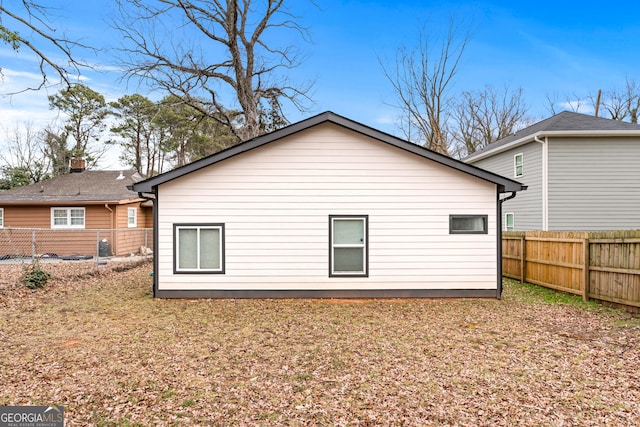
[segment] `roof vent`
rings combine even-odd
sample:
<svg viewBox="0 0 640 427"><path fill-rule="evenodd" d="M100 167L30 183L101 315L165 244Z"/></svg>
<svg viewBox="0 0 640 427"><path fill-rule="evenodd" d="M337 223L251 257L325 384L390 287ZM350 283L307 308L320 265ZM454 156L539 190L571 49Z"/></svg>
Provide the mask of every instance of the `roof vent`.
<svg viewBox="0 0 640 427"><path fill-rule="evenodd" d="M125 179L125 177L122 170L121 172L120 170L120 173L118 177L117 176L116 180L120 180Z"/></svg>

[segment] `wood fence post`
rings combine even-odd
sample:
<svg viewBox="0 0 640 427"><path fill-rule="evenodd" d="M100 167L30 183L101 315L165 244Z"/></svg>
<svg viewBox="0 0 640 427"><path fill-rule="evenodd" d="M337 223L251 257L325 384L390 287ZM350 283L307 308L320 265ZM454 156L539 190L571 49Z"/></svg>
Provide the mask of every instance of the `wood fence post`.
<svg viewBox="0 0 640 427"><path fill-rule="evenodd" d="M584 282L583 293L583 301L587 302L589 300L590 286L590 246L589 239L585 238L583 241L583 278Z"/></svg>
<svg viewBox="0 0 640 427"><path fill-rule="evenodd" d="M526 255L525 251L526 245L526 236L521 236L520 243L520 252L521 256L520 271L520 283L524 283L525 281L526 267Z"/></svg>

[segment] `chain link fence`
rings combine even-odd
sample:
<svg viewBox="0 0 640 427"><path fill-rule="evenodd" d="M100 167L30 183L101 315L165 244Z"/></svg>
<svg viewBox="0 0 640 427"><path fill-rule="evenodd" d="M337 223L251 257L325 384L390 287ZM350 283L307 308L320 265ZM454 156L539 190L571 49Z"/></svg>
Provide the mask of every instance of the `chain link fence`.
<svg viewBox="0 0 640 427"><path fill-rule="evenodd" d="M117 229L87 229L77 230L63 229L59 230L51 229L25 228L0 228L0 262L9 262L17 260L39 259L44 260L98 260L102 258L140 256L150 256L153 251L153 236L152 229L135 228Z"/></svg>

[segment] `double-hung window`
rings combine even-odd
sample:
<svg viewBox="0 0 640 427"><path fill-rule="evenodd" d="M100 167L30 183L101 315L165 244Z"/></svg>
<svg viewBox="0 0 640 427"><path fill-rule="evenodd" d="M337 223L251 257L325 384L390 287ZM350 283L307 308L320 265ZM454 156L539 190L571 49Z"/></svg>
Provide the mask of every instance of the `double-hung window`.
<svg viewBox="0 0 640 427"><path fill-rule="evenodd" d="M514 156L514 175L517 179L517 177L522 177L523 175L523 153L519 153Z"/></svg>
<svg viewBox="0 0 640 427"><path fill-rule="evenodd" d="M137 227L137 208L128 208L128 214L127 219L128 219L127 223L129 228L133 228Z"/></svg>
<svg viewBox="0 0 640 427"><path fill-rule="evenodd" d="M508 231L513 231L514 229L514 213L505 213L505 230Z"/></svg>
<svg viewBox="0 0 640 427"><path fill-rule="evenodd" d="M368 216L329 216L330 240L330 267L329 276L344 276L359 277L368 275Z"/></svg>
<svg viewBox="0 0 640 427"><path fill-rule="evenodd" d="M174 269L175 273L224 273L224 224L174 224Z"/></svg>
<svg viewBox="0 0 640 427"><path fill-rule="evenodd" d="M51 229L60 228L76 228L85 229L85 207L53 207L51 210Z"/></svg>

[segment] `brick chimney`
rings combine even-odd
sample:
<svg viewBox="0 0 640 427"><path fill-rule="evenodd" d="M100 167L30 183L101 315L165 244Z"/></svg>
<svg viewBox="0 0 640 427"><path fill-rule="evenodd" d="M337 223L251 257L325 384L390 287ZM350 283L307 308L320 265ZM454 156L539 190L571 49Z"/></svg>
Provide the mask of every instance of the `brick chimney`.
<svg viewBox="0 0 640 427"><path fill-rule="evenodd" d="M72 173L76 173L83 172L85 169L85 160L82 158L71 158L70 161L69 172Z"/></svg>

